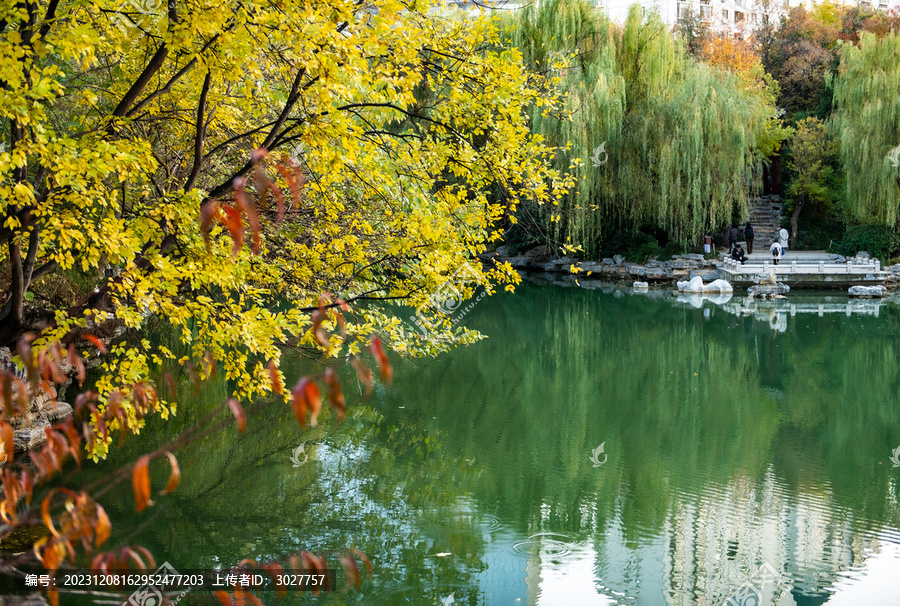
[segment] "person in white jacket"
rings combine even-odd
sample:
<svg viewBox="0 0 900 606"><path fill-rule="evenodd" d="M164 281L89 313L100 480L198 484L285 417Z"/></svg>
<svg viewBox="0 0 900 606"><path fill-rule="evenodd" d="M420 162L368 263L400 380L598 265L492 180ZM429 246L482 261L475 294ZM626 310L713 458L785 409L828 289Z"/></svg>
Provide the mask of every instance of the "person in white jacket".
<svg viewBox="0 0 900 606"><path fill-rule="evenodd" d="M789 235L787 230L782 227L778 233L778 240L783 252L785 252L789 249L788 243L788 239Z"/></svg>
<svg viewBox="0 0 900 606"><path fill-rule="evenodd" d="M774 265L778 265L781 257L783 253L783 250L779 240L776 239L770 247L770 251L772 255Z"/></svg>

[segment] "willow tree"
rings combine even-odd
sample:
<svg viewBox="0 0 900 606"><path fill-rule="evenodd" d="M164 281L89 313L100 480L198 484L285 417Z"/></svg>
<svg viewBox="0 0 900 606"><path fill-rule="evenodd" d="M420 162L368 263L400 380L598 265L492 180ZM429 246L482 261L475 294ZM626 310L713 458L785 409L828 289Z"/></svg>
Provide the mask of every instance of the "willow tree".
<svg viewBox="0 0 900 606"><path fill-rule="evenodd" d="M833 79L835 109L831 126L835 137L840 145L840 155L845 175L845 199L849 215L861 223L876 223L895 227L900 219L900 106L900 30L880 38L870 33L862 33L858 45L846 44L839 50L840 62L838 73Z"/></svg>
<svg viewBox="0 0 900 606"><path fill-rule="evenodd" d="M510 44L519 48L534 71L546 74L568 99L561 117L538 105L533 114L533 129L558 146L570 145L570 153L557 155L557 168L574 170L579 188L564 198L558 207L546 207L545 220L559 240L570 239L590 253L597 251L607 228L632 229L646 222L667 230L673 240L685 244L697 241L700 235L729 221L734 213L744 214L754 167L760 158L780 143L783 133L771 141L774 107L764 87L748 87L745 81L727 69L706 65L691 58L654 12L642 17L639 7L633 7L622 27L614 25L598 10L579 0L557 0L528 7L506 21L505 28Z"/></svg>
<svg viewBox="0 0 900 606"><path fill-rule="evenodd" d="M0 118L5 126L0 151L0 261L5 269L0 341L9 342L26 331L40 332L36 348L54 341L80 342L85 332L109 336L112 342L97 384L103 402L114 396L129 401L130 387L152 379L151 369L176 356L170 349L146 339L127 340L121 327L137 334L155 319L174 327L191 358L207 360L201 378L218 366L241 399L268 393L283 378L277 371L282 346L299 346L333 357L359 352L377 334L397 352L433 352L476 336L453 327L431 303L449 280L458 296L468 297L479 282L489 289L518 280L511 268L466 265L496 234L497 219L524 200L549 202L566 183L544 161L553 151L531 134L525 109L540 96L527 82L519 52L497 48L497 31L487 18L438 18L425 7L391 0L237 1L179 0L140 8L113 0L0 1ZM433 320L427 339L387 309L362 302L405 301ZM82 286L83 299L53 300L39 286L51 278ZM321 336L338 321L331 311L347 302L357 310L333 339ZM317 321L309 314L325 306Z"/></svg>

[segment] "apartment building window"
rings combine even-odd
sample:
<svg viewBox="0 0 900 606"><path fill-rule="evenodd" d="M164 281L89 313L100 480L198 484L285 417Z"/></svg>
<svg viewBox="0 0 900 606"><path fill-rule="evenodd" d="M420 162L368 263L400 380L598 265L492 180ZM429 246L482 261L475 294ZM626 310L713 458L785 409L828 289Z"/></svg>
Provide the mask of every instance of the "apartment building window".
<svg viewBox="0 0 900 606"><path fill-rule="evenodd" d="M727 22L729 19L729 12L727 9L723 9L722 12L723 17Z"/></svg>
<svg viewBox="0 0 900 606"><path fill-rule="evenodd" d="M710 20L712 17L712 6L707 6L701 5L700 9L701 15L701 20Z"/></svg>
<svg viewBox="0 0 900 606"><path fill-rule="evenodd" d="M751 16L751 20L753 24L758 23L758 13L752 13Z"/></svg>
<svg viewBox="0 0 900 606"><path fill-rule="evenodd" d="M734 22L737 23L741 22L744 20L744 16L743 12L735 11L734 16Z"/></svg>

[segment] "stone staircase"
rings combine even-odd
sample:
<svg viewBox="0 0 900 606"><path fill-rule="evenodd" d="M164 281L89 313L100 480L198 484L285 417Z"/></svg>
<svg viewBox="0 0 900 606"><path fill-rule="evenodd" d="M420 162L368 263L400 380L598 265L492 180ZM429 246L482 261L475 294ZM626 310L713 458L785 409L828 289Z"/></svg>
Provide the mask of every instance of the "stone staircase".
<svg viewBox="0 0 900 606"><path fill-rule="evenodd" d="M754 250L768 251L768 247L773 241L777 232L780 228L782 201L778 195L770 195L757 198L749 198L750 216L750 221L754 229L755 236L754 243ZM743 225L739 228L743 230Z"/></svg>

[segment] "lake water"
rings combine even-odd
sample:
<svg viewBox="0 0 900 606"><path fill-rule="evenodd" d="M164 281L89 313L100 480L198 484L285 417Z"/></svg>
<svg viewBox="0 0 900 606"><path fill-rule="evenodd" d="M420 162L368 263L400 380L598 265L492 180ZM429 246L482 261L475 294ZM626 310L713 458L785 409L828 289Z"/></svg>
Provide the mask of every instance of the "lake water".
<svg viewBox="0 0 900 606"><path fill-rule="evenodd" d="M667 292L633 293L627 288L569 280L562 286L539 280L482 301L469 313L467 324L489 338L435 359L396 361L394 386L364 401L348 394L353 413L338 427L331 415L316 429L300 430L286 405L251 419L245 435L231 429L178 452L184 475L180 488L141 514L135 513L129 484L102 499L113 520L115 545L142 544L177 569L234 566L240 559L281 560L301 549L333 554L355 546L369 555L376 569L359 590L318 598L328 604L407 605L742 605L900 605L900 468L890 459L900 444L900 304L801 294L776 302L677 300ZM131 439L101 469L151 450L201 415L208 404L226 397L224 384L208 386L170 422L152 424L140 441ZM295 593L279 603L308 603L312 597ZM152 474L155 488L165 484L164 464Z"/></svg>

